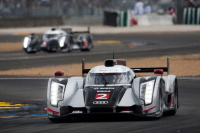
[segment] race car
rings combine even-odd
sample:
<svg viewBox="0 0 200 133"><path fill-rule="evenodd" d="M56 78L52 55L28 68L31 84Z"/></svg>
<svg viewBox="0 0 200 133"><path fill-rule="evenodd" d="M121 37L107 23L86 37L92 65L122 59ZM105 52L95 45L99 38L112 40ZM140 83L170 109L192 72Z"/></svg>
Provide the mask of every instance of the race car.
<svg viewBox="0 0 200 133"><path fill-rule="evenodd" d="M90 30L88 26L88 31L78 32L72 32L72 29L70 28L60 29L62 28L52 28L52 29L45 32L41 41L38 36L34 34L29 35L24 38L23 45L24 51L27 53L34 53L39 51L42 50L49 52L55 51L66 52L70 52L73 50L79 49L82 51L90 51L93 47L93 39L91 33L90 35Z"/></svg>
<svg viewBox="0 0 200 133"><path fill-rule="evenodd" d="M136 116L161 118L164 112L168 115L175 115L179 107L178 96L178 88L177 79L175 75L169 75L169 59L167 60L168 64L168 67L148 68L130 68L126 66L126 61L118 59L106 59L104 65L98 66L91 69L84 69L84 60L82 63L82 77L77 77L63 78L64 72L60 71L55 72L55 77L50 78L48 82L47 93L47 106L45 109L47 112L48 119L53 122L58 121L63 118L67 118L69 116L78 117L79 115L92 114L100 114L104 113L109 114L128 114ZM143 73L146 72L154 72L155 76L140 77L136 77L136 73ZM167 76L162 74L167 71ZM87 73L86 78L84 75Z"/></svg>

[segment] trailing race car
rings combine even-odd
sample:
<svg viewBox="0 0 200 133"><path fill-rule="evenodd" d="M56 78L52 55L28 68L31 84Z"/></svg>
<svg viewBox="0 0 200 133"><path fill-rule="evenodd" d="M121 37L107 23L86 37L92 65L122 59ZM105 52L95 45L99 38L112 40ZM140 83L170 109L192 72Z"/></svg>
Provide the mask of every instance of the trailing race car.
<svg viewBox="0 0 200 133"><path fill-rule="evenodd" d="M47 106L46 108L49 120L56 121L60 119L69 116L75 116L87 114L94 114L103 113L118 114L127 113L133 115L148 117L154 117L161 118L164 112L169 115L175 115L179 106L178 99L178 88L177 79L175 75L169 75L169 58L167 67L153 68L130 68L126 67L126 62L123 60L113 59L109 59L105 61L105 65L95 67L91 69L84 69L84 60L82 63L82 69L83 77L75 77L67 78L61 77L65 73L60 71L55 72L55 77L49 79L47 90ZM153 72L157 76L140 77L136 77L135 73L141 73L144 72ZM168 74L164 76L162 72L168 72ZM84 77L84 73L88 73L86 77Z"/></svg>
<svg viewBox="0 0 200 133"><path fill-rule="evenodd" d="M25 37L23 43L23 47L26 53L34 53L39 51L42 50L50 52L52 51L71 52L72 50L79 49L82 51L90 51L93 47L92 35L90 34L90 30L88 26L88 31L78 32L72 32L72 29L68 28L62 29L57 29L53 28L50 30L44 33L43 38L42 40L38 39L40 38L34 34L32 34L28 36Z"/></svg>

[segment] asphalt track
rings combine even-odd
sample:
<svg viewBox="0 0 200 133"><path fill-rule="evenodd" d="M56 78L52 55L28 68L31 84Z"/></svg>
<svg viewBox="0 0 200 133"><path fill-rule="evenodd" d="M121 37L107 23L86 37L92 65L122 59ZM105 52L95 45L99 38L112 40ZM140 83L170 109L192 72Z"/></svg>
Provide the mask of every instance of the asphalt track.
<svg viewBox="0 0 200 133"><path fill-rule="evenodd" d="M154 119L146 119L134 117L127 115L123 116L90 116L81 118L77 118L64 121L60 123L51 123L46 117L43 107L45 107L46 91L46 86L49 79L24 79L17 78L19 79L5 79L1 78L0 81L1 94L0 92L1 101L11 101L30 105L26 109L25 104L22 109L11 109L6 113L11 115L13 112L15 110L16 115L6 118L0 118L0 132L14 132L18 133L23 132L63 132L86 132L90 133L96 132L100 133L105 132L124 133L133 132L142 133L146 132L169 133L189 133L200 133L200 114L199 112L200 108L199 104L200 98L199 99L200 91L200 78L191 79L187 78L178 78L179 90L179 94L180 108L175 116L165 116L161 119L156 120Z"/></svg>
<svg viewBox="0 0 200 133"><path fill-rule="evenodd" d="M86 52L74 51L70 53L61 53L57 52L53 53L39 52L35 54L26 54L23 50L11 52L0 52L0 70L5 70L22 68L26 68L44 66L55 65L76 63L80 63L83 58L88 62L102 61L108 58L112 58L112 53L114 52L116 58L130 58L147 57L151 57L169 55L176 55L191 54L200 53L200 35L196 33L186 33L178 34L180 33L152 34L154 33L148 34L132 34L124 34L102 35L95 35L93 36L95 44L94 45L94 49L90 52ZM23 40L23 36L0 36L0 42L19 42ZM108 43L107 41L113 42L117 41L120 43ZM101 44L96 42L101 41Z"/></svg>
<svg viewBox="0 0 200 133"><path fill-rule="evenodd" d="M0 109L0 132L121 132L178 132L186 133L191 132L200 133L200 114L199 112L200 108L199 104L200 98L199 99L200 91L200 78L178 78L180 107L176 116L164 116L161 120L144 119L128 116L124 117L114 116L109 117L107 116L93 116L80 119L73 119L60 123L51 123L46 118L46 112L42 109L45 107L46 99L46 88L48 79L44 78L31 78L9 77L8 78L0 76L0 108L3 103L1 102L7 102L9 109ZM150 57L169 55L182 55L187 54L200 53L200 36L196 33L186 33L182 34L176 33L158 34L150 34L131 34L99 35L94 35L94 41L107 41L109 40L120 41L120 43L96 43L94 49L90 52L86 52L74 51L70 53L49 53L41 52L28 55L22 51L6 52L0 52L0 70L36 67L37 66L42 66L63 64L80 63L82 58L85 58L87 62L101 61L111 57L114 50L116 58L127 58ZM20 42L23 38L23 36L0 36L0 42Z"/></svg>

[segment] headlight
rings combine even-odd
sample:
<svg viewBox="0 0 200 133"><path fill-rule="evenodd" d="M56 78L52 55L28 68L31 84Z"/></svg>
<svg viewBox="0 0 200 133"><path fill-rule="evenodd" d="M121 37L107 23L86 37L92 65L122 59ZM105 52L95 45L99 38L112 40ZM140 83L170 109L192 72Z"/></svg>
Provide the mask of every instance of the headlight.
<svg viewBox="0 0 200 133"><path fill-rule="evenodd" d="M30 38L29 37L25 37L23 43L24 48L27 48L29 43L30 43Z"/></svg>
<svg viewBox="0 0 200 133"><path fill-rule="evenodd" d="M58 101L63 100L64 90L65 85L54 82L52 82L51 85L51 94L50 95L51 105L56 106L57 106L58 102Z"/></svg>
<svg viewBox="0 0 200 133"><path fill-rule="evenodd" d="M152 103L153 90L154 86L155 80L151 80L153 81L149 81L141 84L140 87L140 98L144 100L145 102L145 104L149 104Z"/></svg>
<svg viewBox="0 0 200 133"><path fill-rule="evenodd" d="M59 45L60 47L64 47L64 45L66 37L61 37L59 40Z"/></svg>

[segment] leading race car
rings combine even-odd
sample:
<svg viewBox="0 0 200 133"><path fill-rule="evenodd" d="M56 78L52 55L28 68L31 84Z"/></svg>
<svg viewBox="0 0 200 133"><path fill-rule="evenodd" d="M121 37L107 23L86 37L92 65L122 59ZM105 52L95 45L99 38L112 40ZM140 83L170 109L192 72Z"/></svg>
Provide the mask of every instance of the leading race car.
<svg viewBox="0 0 200 133"><path fill-rule="evenodd" d="M44 33L43 38L41 41L38 36L34 34L29 35L24 38L23 45L24 51L27 53L34 53L39 51L42 50L50 52L53 51L67 52L71 52L72 50L79 49L82 51L90 51L93 47L93 39L91 33L90 35L90 30L88 26L88 31L78 32L72 32L72 29L70 28L66 28L60 29L62 28L56 28L58 29L53 28Z"/></svg>
<svg viewBox="0 0 200 133"><path fill-rule="evenodd" d="M49 79L47 90L47 106L46 108L49 120L56 121L60 119L69 116L77 116L77 114L92 114L105 113L116 114L127 113L133 115L148 117L154 117L161 118L164 112L169 115L175 115L179 106L178 99L178 88L177 79L175 75L169 75L169 58L167 67L153 68L127 68L125 60L111 59L106 60L104 65L95 67L91 69L84 69L84 60L82 66L83 77L75 77L67 78L61 77L65 73L60 71L55 72L55 77ZM153 72L157 76L140 77L136 77L135 73L141 73L144 72ZM164 76L162 72L168 72L168 74ZM88 73L86 77L84 77L84 73Z"/></svg>

